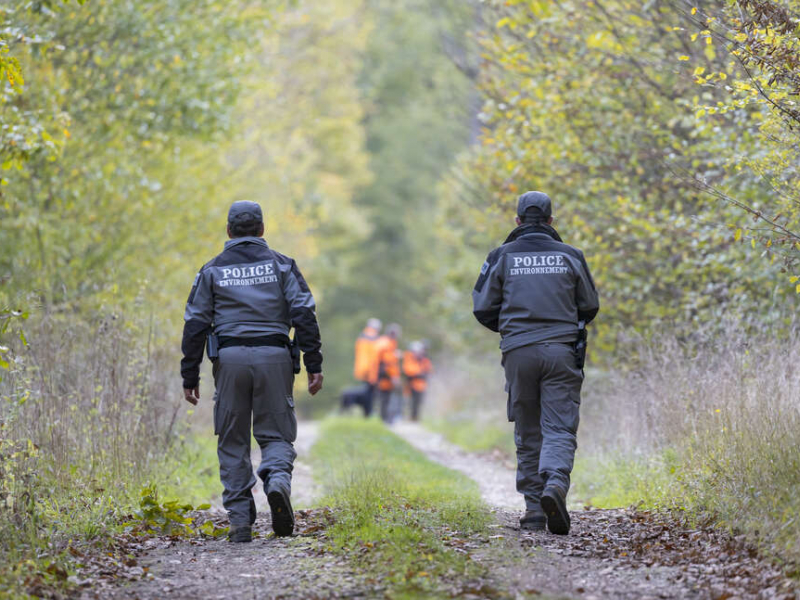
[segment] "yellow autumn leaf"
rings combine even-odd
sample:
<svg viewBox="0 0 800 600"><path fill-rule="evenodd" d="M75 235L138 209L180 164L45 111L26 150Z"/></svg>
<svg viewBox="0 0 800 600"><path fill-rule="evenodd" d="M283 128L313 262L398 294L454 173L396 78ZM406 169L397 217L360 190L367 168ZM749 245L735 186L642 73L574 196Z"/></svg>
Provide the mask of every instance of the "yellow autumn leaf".
<svg viewBox="0 0 800 600"><path fill-rule="evenodd" d="M798 281L800 278L800 277L796 276L793 276L789 278L790 283L794 283Z"/></svg>
<svg viewBox="0 0 800 600"><path fill-rule="evenodd" d="M680 61L687 61L689 60L689 56L685 55L681 55L679 58Z"/></svg>
<svg viewBox="0 0 800 600"><path fill-rule="evenodd" d="M698 9L695 7L694 6L691 10L691 14L694 15L696 14Z"/></svg>
<svg viewBox="0 0 800 600"><path fill-rule="evenodd" d="M735 241L739 241L741 239L742 235L742 230L743 229L739 228L735 231L734 237Z"/></svg>

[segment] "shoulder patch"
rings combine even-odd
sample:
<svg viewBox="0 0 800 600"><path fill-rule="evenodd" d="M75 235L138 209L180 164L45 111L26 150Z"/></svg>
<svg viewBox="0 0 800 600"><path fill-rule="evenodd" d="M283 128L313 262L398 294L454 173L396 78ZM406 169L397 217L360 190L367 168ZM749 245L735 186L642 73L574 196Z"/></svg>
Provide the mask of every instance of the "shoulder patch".
<svg viewBox="0 0 800 600"><path fill-rule="evenodd" d="M490 266L488 261L487 261L483 263L483 264L480 271L481 275L484 275L489 270Z"/></svg>

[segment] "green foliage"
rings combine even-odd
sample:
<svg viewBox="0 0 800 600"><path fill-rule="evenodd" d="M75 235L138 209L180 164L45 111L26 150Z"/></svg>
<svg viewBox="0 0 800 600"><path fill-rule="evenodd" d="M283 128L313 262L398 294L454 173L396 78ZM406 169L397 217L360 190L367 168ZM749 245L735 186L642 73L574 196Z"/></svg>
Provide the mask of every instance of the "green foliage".
<svg viewBox="0 0 800 600"><path fill-rule="evenodd" d="M164 180L180 174L192 152L192 142L204 141L213 150L213 137L228 127L247 62L245 38L265 24L266 14L247 5L208 1L198 3L181 0L132 4L110 0L100 0L84 6L27 7L23 2L5 14L7 22L23 40L15 49L26 75L27 86L5 102L3 121L7 142L23 160L7 159L4 164L6 183L0 210L4 231L0 267L9 278L2 293L24 298L30 292L47 305L83 301L104 292L106 301L121 291L126 299L133 298L142 288L142 280L159 259L142 250L152 239L140 234L143 223L151 228L148 233L157 235L170 213L158 200Z"/></svg>
<svg viewBox="0 0 800 600"><path fill-rule="evenodd" d="M470 576L476 574L476 565L450 547L453 539L484 531L491 518L482 503L475 483L464 476L432 462L376 421L338 419L324 422L319 440L312 449L312 460L328 495L326 499L334 509L335 522L328 531L332 551L341 553L355 561L358 566L380 574L393 597L411 594L437 594L444 578L455 573Z"/></svg>
<svg viewBox="0 0 800 600"><path fill-rule="evenodd" d="M349 238L336 237L328 242L336 255L328 257L328 275L320 280L326 291L320 309L328 351L338 362L329 384L335 392L350 382L354 340L367 318L376 316L386 324L395 321L403 325L405 340L432 336L427 300L439 287L436 275L439 266L431 255L435 233L431 218L438 201L437 183L469 141L471 82L454 62L471 54L467 32L471 26L475 8L471 3L448 0L412 0L400 3L387 0L371 0L363 4L361 17L368 24L369 32L360 67L358 85L364 112L363 124L372 180L357 189L353 200L364 225Z"/></svg>
<svg viewBox="0 0 800 600"><path fill-rule="evenodd" d="M449 441L471 452L489 452L498 451L506 456L514 456L516 448L514 443L513 424L500 422L492 423L469 414L449 415L445 418L425 422L425 426L432 430L440 433ZM491 415L499 420L499 415Z"/></svg>
<svg viewBox="0 0 800 600"><path fill-rule="evenodd" d="M780 274L779 260L753 261L766 247L754 248L734 230L746 227L742 212L706 193L709 186L731 192L744 203L761 207L765 180L742 168L740 157L769 156L773 147L768 134L754 129L768 114L762 105L697 118L700 107L730 100L725 87L697 86L695 71L702 65L706 73L719 73L731 80L744 74L730 50L711 36L700 36L693 16L669 3L646 3L619 0L588 5L492 2L485 16L489 24L480 39L484 61L478 82L484 101L480 144L444 189L442 249L455 248L448 284L458 290L470 289L484 255L512 227L516 195L530 188L549 192L555 201L556 226L566 241L584 249L600 290L603 305L592 347L606 351L625 341L630 330L651 331L670 327L688 338L716 329L724 314L737 313L741 325L756 329L785 323L798 301ZM440 312L459 311L455 293L439 294ZM725 3L711 3L724 11Z"/></svg>
<svg viewBox="0 0 800 600"><path fill-rule="evenodd" d="M26 320L29 316L28 312L6 308L0 309L0 371L7 370L11 367L14 360L14 355L10 348L5 345L10 330L17 337L23 346L27 345L27 340L23 330L19 327L14 328L13 324ZM2 381L2 375L0 375L0 381Z"/></svg>
<svg viewBox="0 0 800 600"><path fill-rule="evenodd" d="M135 520L124 525L139 534L146 535L188 536L202 533L216 537L226 534L227 530L215 527L212 521L205 521L199 526L195 526L195 518L189 513L210 509L210 504L206 503L195 507L189 503L175 499L159 502L156 485L148 484L141 489L140 494L141 498L138 509L134 513Z"/></svg>
<svg viewBox="0 0 800 600"><path fill-rule="evenodd" d="M741 199L738 189L720 189L703 181L711 195L749 214L752 218L751 224L743 228L747 233L742 237L742 229L736 228L736 239L747 238L753 248L763 248L767 256L781 258L788 271L795 272L800 258L800 173L797 168L800 163L800 110L796 107L800 96L800 79L797 74L797 65L800 60L800 39L798 35L800 3L765 0L745 0L735 5L710 6L690 11L697 31L691 35L691 40L704 39L707 44L723 42L726 54L735 59L726 71L715 72L700 64L694 71L695 81L701 89L714 89L720 99L714 104L705 104L696 113L697 118L714 123L721 121L718 115L731 113L742 123L749 119L749 134L756 146L730 158L728 170L735 173L748 172L748 177L760 179L762 193L755 199Z"/></svg>

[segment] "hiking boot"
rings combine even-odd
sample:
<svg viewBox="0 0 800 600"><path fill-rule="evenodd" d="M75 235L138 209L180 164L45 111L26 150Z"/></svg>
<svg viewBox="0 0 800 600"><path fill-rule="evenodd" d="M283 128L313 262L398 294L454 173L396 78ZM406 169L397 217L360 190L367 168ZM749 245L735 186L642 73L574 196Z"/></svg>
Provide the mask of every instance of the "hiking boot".
<svg viewBox="0 0 800 600"><path fill-rule="evenodd" d="M271 513L272 525L273 530L277 536L283 537L292 535L294 527L294 513L289 499L289 495L282 490L276 488L269 491L267 495Z"/></svg>
<svg viewBox="0 0 800 600"><path fill-rule="evenodd" d="M540 509L538 510L526 510L525 514L520 520L520 525L522 530L531 531L543 531L546 525L547 519L543 511Z"/></svg>
<svg viewBox="0 0 800 600"><path fill-rule="evenodd" d="M566 493L557 487L550 487L544 490L541 499L541 505L547 519L547 525L550 532L554 534L565 535L569 533L570 527L570 518L567 510L565 501Z"/></svg>
<svg viewBox="0 0 800 600"><path fill-rule="evenodd" d="M230 542L239 543L252 542L252 530L251 526L230 526L228 536Z"/></svg>

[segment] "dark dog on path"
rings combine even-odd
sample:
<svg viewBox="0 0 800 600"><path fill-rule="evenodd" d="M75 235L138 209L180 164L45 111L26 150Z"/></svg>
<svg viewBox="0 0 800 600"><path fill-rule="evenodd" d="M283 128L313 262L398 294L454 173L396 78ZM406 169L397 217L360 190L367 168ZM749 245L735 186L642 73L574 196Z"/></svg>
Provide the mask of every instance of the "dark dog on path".
<svg viewBox="0 0 800 600"><path fill-rule="evenodd" d="M348 411L351 407L355 405L359 406L363 409L365 418L371 416L373 405L373 388L366 383L360 385L347 388L342 392L341 399L341 409L343 412Z"/></svg>

